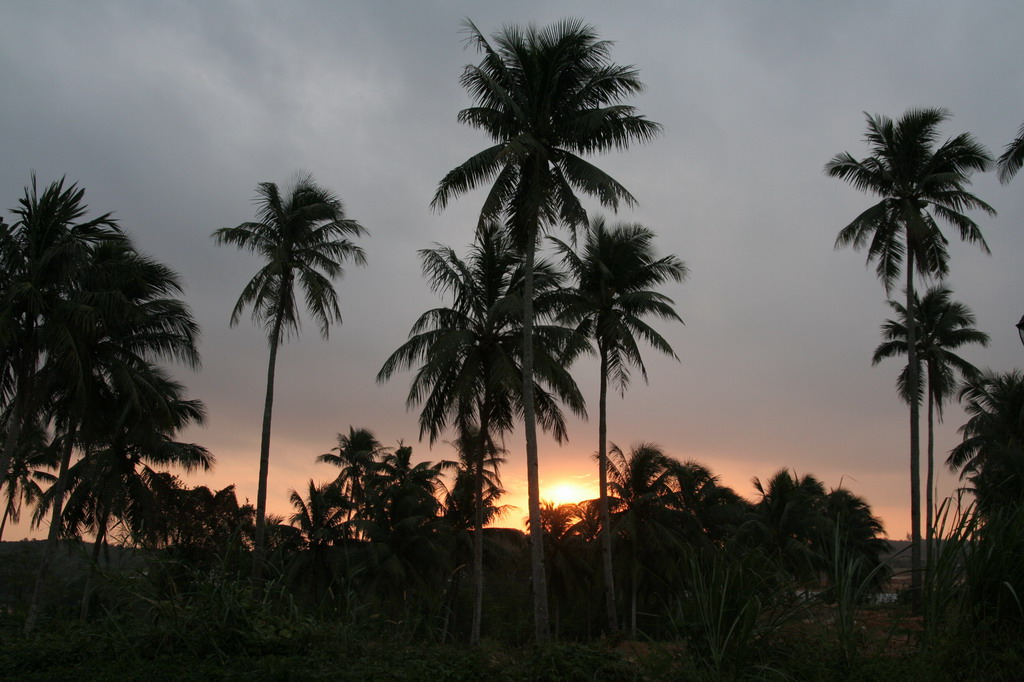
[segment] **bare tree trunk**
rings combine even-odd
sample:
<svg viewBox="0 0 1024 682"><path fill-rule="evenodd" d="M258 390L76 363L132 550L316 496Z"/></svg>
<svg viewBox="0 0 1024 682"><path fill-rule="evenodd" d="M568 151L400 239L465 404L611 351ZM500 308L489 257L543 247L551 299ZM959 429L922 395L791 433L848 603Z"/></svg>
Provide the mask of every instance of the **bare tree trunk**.
<svg viewBox="0 0 1024 682"><path fill-rule="evenodd" d="M483 562L484 493L484 466L488 440L490 400L485 398L481 409L475 466L474 493L474 515L473 560L474 602L470 641L471 646L479 644L481 636L482 606L484 589Z"/></svg>
<svg viewBox="0 0 1024 682"><path fill-rule="evenodd" d="M25 634L29 634L34 630L38 620L42 595L43 586L48 578L49 570L61 535L62 525L63 500L66 493L68 474L73 449L73 445L77 432L77 421L73 421L66 432L64 447L58 477L55 483L55 494L51 509L51 516L46 545L41 563L38 570L24 629Z"/></svg>
<svg viewBox="0 0 1024 682"><path fill-rule="evenodd" d="M105 542L106 532L106 521L103 521L98 529L94 544L91 563L89 567L83 592L83 597L80 614L80 620L85 621L88 616L93 589L95 575L100 557L100 550Z"/></svg>
<svg viewBox="0 0 1024 682"><path fill-rule="evenodd" d="M608 366L606 350L601 346L600 353L599 434L598 460L599 464L599 504L600 532L607 625L609 634L616 633L617 627L615 596L610 512L608 494L607 424L607 380Z"/></svg>
<svg viewBox="0 0 1024 682"><path fill-rule="evenodd" d="M908 367L908 391L910 403L910 447L911 509L911 586L915 607L919 610L923 583L921 541L920 441L919 426L919 404L918 389L920 382L917 354L917 327L913 280L914 274L914 255L908 243L907 248L906 276Z"/></svg>
<svg viewBox="0 0 1024 682"><path fill-rule="evenodd" d="M528 485L528 500L531 546L531 568L535 623L535 637L538 644L549 641L549 622L543 544L543 530L540 511L539 462L533 383L533 313L534 267L536 244L536 220L526 247L524 268L523 337L523 356L522 361L523 385L524 427L526 438L526 450Z"/></svg>
<svg viewBox="0 0 1024 682"><path fill-rule="evenodd" d="M5 506L2 521L0 521L0 541L2 541L7 521L13 513L14 501L10 498ZM13 491L8 490L9 494Z"/></svg>
<svg viewBox="0 0 1024 682"><path fill-rule="evenodd" d="M280 340L283 312L280 303L270 341L270 352L268 364L267 382L261 439L254 547L252 577L257 582L262 580L264 568L266 548L265 530L266 526L266 504L268 489L270 444L276 361Z"/></svg>
<svg viewBox="0 0 1024 682"><path fill-rule="evenodd" d="M934 499L934 401L931 392L932 387L929 380L928 390L927 417L928 426L927 441L926 488L926 522L925 526L926 540L926 569L929 573L932 568L935 518Z"/></svg>

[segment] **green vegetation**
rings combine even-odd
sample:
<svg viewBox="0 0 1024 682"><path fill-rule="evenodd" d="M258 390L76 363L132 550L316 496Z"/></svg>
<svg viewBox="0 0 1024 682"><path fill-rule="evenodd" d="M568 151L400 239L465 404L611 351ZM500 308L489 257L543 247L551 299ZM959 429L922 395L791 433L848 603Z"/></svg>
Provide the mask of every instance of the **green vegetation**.
<svg viewBox="0 0 1024 682"><path fill-rule="evenodd" d="M39 192L35 177L0 232L0 486L4 507L0 530L29 509L35 526L47 526L47 541L0 544L0 672L16 679L239 678L507 680L762 679L1014 679L1024 660L1024 374L976 369L952 351L988 339L940 280L918 297L914 279L941 280L949 270L942 220L985 249L980 229L963 211L993 209L966 191L971 173L991 166L989 154L965 133L935 147L944 109L911 110L898 120L868 116L868 158L837 154L825 171L881 199L840 232L836 244L866 247L887 292L904 273L906 304L889 301L897 319L885 321L874 360L907 355L896 386L911 408L912 533L908 571L863 497L786 469L754 483L758 499L744 500L701 462L681 461L654 442L638 440L626 449L607 440L608 382L624 396L633 368L647 379L639 342L674 358L676 352L649 320L682 321L661 285L685 280L687 269L676 255L655 256L653 230L588 217L577 192L611 209L636 203L624 187L581 157L648 141L661 130L625 103L643 89L635 69L610 62L610 44L584 23L570 19L546 28L505 27L490 40L468 23L469 42L484 56L461 77L473 104L458 119L485 132L494 144L445 175L432 202L437 210L476 187L491 185L465 257L443 244L420 251L423 275L444 304L424 313L377 374L379 382L413 371L407 406L420 409L420 438L453 438L454 460L425 461L402 441L390 448L366 428L349 427L329 452L309 457L332 476L291 492L288 518L267 515L268 466L277 353L282 340L299 328L298 288L323 337L341 315L334 284L345 261L365 264L365 253L349 239L366 234L333 193L302 175L283 194L273 182L259 184L256 221L215 231L215 241L258 254L264 261L231 312L233 325L247 308L267 332L269 356L256 505L239 504L234 488L191 487L176 474L214 466L214 452L177 440L182 430L205 420L205 409L162 364L173 361L198 370L197 329L175 272L139 251L108 213L88 221L83 189L58 180ZM594 343L600 372L598 446L599 498L560 505L540 501L536 425L565 440L564 410L587 413L571 370ZM969 418L946 463L968 481L973 499L948 500L932 511L933 419L957 390ZM526 435L530 502L528 532L500 527L504 438L522 422ZM921 557L918 403L928 395L928 563ZM1021 165L1020 138L999 159L1000 180L1009 180ZM542 233L564 227L572 241L552 240L556 260L536 256ZM912 590L896 595L893 580L909 575Z"/></svg>

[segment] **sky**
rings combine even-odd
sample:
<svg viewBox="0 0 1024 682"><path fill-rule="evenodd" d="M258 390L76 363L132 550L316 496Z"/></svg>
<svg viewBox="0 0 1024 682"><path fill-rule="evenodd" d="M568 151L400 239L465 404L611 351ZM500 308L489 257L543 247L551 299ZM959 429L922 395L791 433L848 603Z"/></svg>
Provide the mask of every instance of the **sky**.
<svg viewBox="0 0 1024 682"><path fill-rule="evenodd" d="M366 227L367 268L349 267L337 285L344 318L324 342L310 320L278 357L269 488L270 511L288 514L288 490L335 476L329 465L314 463L350 426L370 428L385 444L414 443L417 459L451 459L450 447L418 442L417 412L404 406L411 373L378 386L375 374L421 312L443 303L422 279L417 250L444 243L466 253L484 194L473 191L437 214L428 207L443 174L489 144L483 134L457 122L457 112L471 103L458 81L464 65L480 61L459 28L468 17L488 36L509 23L545 25L566 17L581 17L612 42L612 60L635 66L648 89L631 103L665 128L658 140L591 159L632 191L640 205L608 218L641 223L656 231L658 253L678 255L690 267L689 281L665 287L686 325L658 323L680 360L646 353L649 384L636 373L627 395L609 400L609 439L625 447L648 440L678 459L700 461L741 494L754 499L753 477L765 479L784 466L863 495L897 540L909 534L909 415L893 389L901 361L870 365L881 323L890 316L885 291L860 252L833 249L836 234L873 200L821 171L839 151L865 157L865 112L897 118L912 107L947 107L953 116L942 128L943 139L969 131L997 156L1024 122L1024 74L1018 57L1024 5L1017 0L826 3L807 1L640 2L296 1L87 2L10 0L0 11L0 209L7 219L34 170L43 186L62 176L83 186L93 216L111 210L139 247L179 271L201 332L202 371L173 370L208 410L208 424L182 436L208 447L217 458L215 470L186 480L217 488L234 483L241 498L255 499L268 348L264 332L246 317L233 329L228 322L233 303L261 263L253 256L212 243L212 231L253 219L256 185L267 180L283 185L303 170L342 197L348 216ZM1003 187L991 173L974 177L973 192L998 210L998 217L976 216L992 255L952 238L949 286L973 311L992 344L963 352L975 365L1005 371L1024 365L1024 349L1013 326L1024 312L1024 176ZM594 418L570 421L567 445L541 440L541 489L576 483L596 497L597 364L585 359L573 368ZM509 437L503 479L515 510L503 522L516 527L526 514L524 444L520 429ZM954 403L936 433L939 460L958 442L964 414ZM940 498L958 487L957 475L944 472L937 485ZM23 523L4 539L34 534Z"/></svg>

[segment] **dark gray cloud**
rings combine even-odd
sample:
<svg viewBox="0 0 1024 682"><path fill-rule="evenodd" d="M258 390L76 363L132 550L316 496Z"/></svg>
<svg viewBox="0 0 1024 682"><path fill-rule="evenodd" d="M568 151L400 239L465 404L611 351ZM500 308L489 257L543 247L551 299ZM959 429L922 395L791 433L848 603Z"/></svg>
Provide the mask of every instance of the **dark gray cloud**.
<svg viewBox="0 0 1024 682"><path fill-rule="evenodd" d="M470 16L487 34L506 23L544 22L581 15L615 43L614 58L637 66L649 88L636 105L667 130L655 143L597 161L635 193L641 207L620 217L645 223L659 233L659 247L688 261L691 281L670 289L687 326L664 329L682 362L649 356L650 386L637 379L624 401L612 401L612 441L655 440L679 457L701 459L745 494L749 479L788 465L848 485L877 505L896 536L906 532L906 416L892 389L898 362L871 369L869 359L887 310L882 289L858 253L831 250L836 234L870 199L821 173L823 163L840 150L862 155L863 111L897 116L912 106L947 106L955 114L945 132L970 131L997 153L1024 121L1024 85L1017 47L1024 9L1018 2L921 2L645 4L638 8L612 3L332 2L10 3L0 26L0 161L0 206L13 207L33 168L44 183L63 174L85 186L95 212L113 210L143 247L180 271L203 330L204 371L182 378L210 408L210 427L189 435L210 447L221 459L217 474L200 480L216 485L237 482L242 493L253 497L266 359L265 339L247 320L232 330L227 323L233 301L258 264L248 256L212 245L210 231L252 218L254 188L259 181L283 182L302 168L343 196L350 215L369 227L367 270L350 268L340 286L345 319L325 344L309 324L280 356L271 484L272 506L284 511L287 488L330 475L312 462L348 424L371 427L385 441L416 440L415 415L404 411L407 376L379 388L373 375L421 311L437 303L420 278L416 250L437 243L467 245L482 194L467 195L439 216L427 208L440 177L486 143L478 132L458 125L454 116L468 101L457 80L463 66L477 56L463 50L459 22ZM954 244L950 284L993 338L992 348L967 353L975 363L1004 369L1019 365L1023 352L1012 326L1021 313L1024 206L1020 179L1005 188L989 176L976 179L976 193L1000 210L997 219L979 218L994 254ZM574 423L568 448L545 447L541 476L550 481L590 466L594 425ZM951 408L939 438L939 451L953 446L962 414ZM516 435L506 476L514 486L523 476ZM581 385L596 395L594 363L580 363Z"/></svg>

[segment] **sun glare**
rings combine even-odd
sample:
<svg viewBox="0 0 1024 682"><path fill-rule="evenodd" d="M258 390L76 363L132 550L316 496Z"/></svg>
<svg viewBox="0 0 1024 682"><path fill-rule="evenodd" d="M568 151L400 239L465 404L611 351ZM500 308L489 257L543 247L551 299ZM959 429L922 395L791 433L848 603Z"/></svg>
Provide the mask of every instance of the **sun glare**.
<svg viewBox="0 0 1024 682"><path fill-rule="evenodd" d="M570 503L578 503L582 501L592 499L596 497L596 491L592 490L588 487L572 482L566 481L562 481L545 488L544 492L541 496L543 500L552 502L556 505L560 505Z"/></svg>

